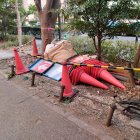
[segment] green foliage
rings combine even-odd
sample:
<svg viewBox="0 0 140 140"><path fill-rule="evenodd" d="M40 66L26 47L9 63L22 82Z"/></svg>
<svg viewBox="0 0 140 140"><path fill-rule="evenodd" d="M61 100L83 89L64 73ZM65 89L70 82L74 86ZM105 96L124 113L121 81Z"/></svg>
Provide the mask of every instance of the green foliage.
<svg viewBox="0 0 140 140"><path fill-rule="evenodd" d="M0 44L0 49L3 49L8 48L14 46L18 46L18 40L17 35L9 35L5 38L5 42L1 45ZM23 35L22 37L22 41L24 45L25 44L29 42L32 40L32 37L27 35ZM31 43L29 43L29 44L30 44Z"/></svg>
<svg viewBox="0 0 140 140"><path fill-rule="evenodd" d="M127 61L132 61L134 60L134 56L136 53L136 46L134 42L124 41L115 41L107 40L102 42L103 53L102 54L103 59L109 62L118 63L120 63L121 65L122 60ZM93 47L92 43L92 39L88 38L90 37L80 36L74 36L72 37L71 37L67 40L71 41L72 45L73 45L74 49L77 53L78 54L84 54L88 53L91 54L95 54L96 52L96 51Z"/></svg>
<svg viewBox="0 0 140 140"><path fill-rule="evenodd" d="M71 28L75 28L85 33L88 33L89 36L92 37L99 35L101 36L99 37L108 36L114 36L114 33L116 36L116 33L121 32L126 33L128 30L128 26L120 21L119 20L132 18L133 16L133 18L139 15L139 10L136 9L136 5L134 4L134 0L89 0L80 0L72 1L74 0L69 0L69 8L70 14L72 19L70 24ZM119 25L115 26L112 26L117 22L115 21L119 21ZM133 13L134 11L135 9L135 14ZM125 28L126 30L123 29Z"/></svg>
<svg viewBox="0 0 140 140"><path fill-rule="evenodd" d="M1 39L5 38L7 34L10 34L14 32L14 26L16 26L16 23L14 19L16 18L16 15L14 10L12 9L14 8L12 2L9 0L6 1L2 0L0 2L0 8L1 6L0 10L0 14L1 12L0 17L0 32L1 30L0 35L0 39Z"/></svg>
<svg viewBox="0 0 140 140"><path fill-rule="evenodd" d="M20 7L19 8L22 22L22 25L25 25L26 18L30 15L32 14L36 15L37 11L35 5L30 5L28 9L29 10L25 10L22 6ZM32 27L32 22L36 22L35 23L37 22L36 18L34 21L31 21L31 25ZM34 25L34 24L33 23L33 25Z"/></svg>
<svg viewBox="0 0 140 140"><path fill-rule="evenodd" d="M1 45L0 46L1 49L5 49L13 46L17 46L18 44L18 40L16 40L13 42L9 41Z"/></svg>
<svg viewBox="0 0 140 140"><path fill-rule="evenodd" d="M115 35L122 34L127 34L127 33L131 34L136 34L137 30L135 25L133 27L128 24L124 23L124 19L137 18L139 17L140 10L138 9L137 4L140 2L137 0L75 0L69 0L68 2L69 6L67 10L67 12L69 16L69 27L72 29L76 29L84 33L87 33L89 37L93 39L95 48L98 53L97 53L99 60L102 52L101 43L102 41L106 36L111 38ZM97 37L97 41L95 43L95 41L96 36Z"/></svg>
<svg viewBox="0 0 140 140"><path fill-rule="evenodd" d="M87 54L85 53L94 54L95 53L95 49L93 48L93 44L91 39L90 38L86 36L87 37L83 36L73 36L68 39L72 44L76 53L79 54Z"/></svg>
<svg viewBox="0 0 140 140"><path fill-rule="evenodd" d="M16 27L17 26L16 23L16 19L17 19L15 11L15 0L0 0L0 14L1 12L0 17L0 40L1 40L5 39L7 35L11 34L15 34L17 33L16 30L17 30ZM22 24L22 26L25 22L26 18L28 15L36 13L36 7L34 5L30 5L28 10L27 11L23 8L22 1L23 0L18 0L18 4L21 18Z"/></svg>
<svg viewBox="0 0 140 140"><path fill-rule="evenodd" d="M28 44L32 44L32 42L31 41L33 37L28 35L24 35L23 34L22 39L23 44L25 44L29 42L31 42Z"/></svg>
<svg viewBox="0 0 140 140"><path fill-rule="evenodd" d="M126 41L128 42L122 41L117 41L115 42L107 40L108 41L104 41L102 44L103 51L102 55L103 53L103 58L110 62L113 62L118 63L122 61L123 60L128 61L132 61L134 60L134 56L136 52L136 46L134 42Z"/></svg>

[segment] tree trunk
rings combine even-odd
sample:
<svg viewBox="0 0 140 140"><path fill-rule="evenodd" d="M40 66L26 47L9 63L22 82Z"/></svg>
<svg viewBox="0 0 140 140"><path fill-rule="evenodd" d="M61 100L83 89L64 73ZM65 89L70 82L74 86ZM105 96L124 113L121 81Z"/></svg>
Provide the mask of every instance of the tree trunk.
<svg viewBox="0 0 140 140"><path fill-rule="evenodd" d="M49 38L49 34L48 27L46 19L47 16L46 13L42 12L40 16L41 28L41 32L42 46L42 54L43 56L47 43L48 45L51 41L51 38Z"/></svg>
<svg viewBox="0 0 140 140"><path fill-rule="evenodd" d="M97 37L98 41L98 45L97 54L97 59L100 60L101 60L101 54L102 50L101 49L101 37L99 36Z"/></svg>
<svg viewBox="0 0 140 140"><path fill-rule="evenodd" d="M100 29L101 24L100 23L100 18L99 14L100 16L101 4L101 0L97 1L99 2L98 7L97 15L98 13L97 20L97 34L98 44L97 55L97 59L100 60L101 60L101 43L102 35Z"/></svg>
<svg viewBox="0 0 140 140"><path fill-rule="evenodd" d="M22 32L21 23L20 14L18 8L18 0L16 0L15 3L15 9L17 17L17 25L18 33L18 37L19 47L23 46L22 45Z"/></svg>
<svg viewBox="0 0 140 140"><path fill-rule="evenodd" d="M47 44L50 44L54 38L54 30L57 17L58 16L53 15L53 16L52 18L52 14L47 14L49 13L42 12L40 17L41 25L41 31L42 45L42 55L43 55Z"/></svg>
<svg viewBox="0 0 140 140"><path fill-rule="evenodd" d="M54 31L55 25L57 18L57 12L55 11L54 10L58 9L60 6L60 0L46 0L46 4L42 10L41 4L41 0L34 0L38 11L41 25L41 30L42 46L42 55L43 55L47 44L51 43L51 42L54 38ZM53 8L53 11L50 10L52 10Z"/></svg>
<svg viewBox="0 0 140 140"><path fill-rule="evenodd" d="M138 35L136 35L135 39L135 43L138 43Z"/></svg>
<svg viewBox="0 0 140 140"><path fill-rule="evenodd" d="M60 14L58 14L58 28L59 40L61 40L61 21Z"/></svg>

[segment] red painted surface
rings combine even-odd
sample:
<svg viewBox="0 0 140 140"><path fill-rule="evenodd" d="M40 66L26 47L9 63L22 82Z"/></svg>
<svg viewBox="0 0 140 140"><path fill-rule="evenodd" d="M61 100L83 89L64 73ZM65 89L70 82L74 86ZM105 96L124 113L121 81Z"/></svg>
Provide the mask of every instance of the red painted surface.
<svg viewBox="0 0 140 140"><path fill-rule="evenodd" d="M33 68L33 70L39 73L42 73L48 69L52 66L52 63L45 61L43 61L37 65Z"/></svg>
<svg viewBox="0 0 140 140"><path fill-rule="evenodd" d="M15 61L16 69L16 73L17 75L21 74L26 73L29 71L23 64L21 59L15 47L14 51Z"/></svg>

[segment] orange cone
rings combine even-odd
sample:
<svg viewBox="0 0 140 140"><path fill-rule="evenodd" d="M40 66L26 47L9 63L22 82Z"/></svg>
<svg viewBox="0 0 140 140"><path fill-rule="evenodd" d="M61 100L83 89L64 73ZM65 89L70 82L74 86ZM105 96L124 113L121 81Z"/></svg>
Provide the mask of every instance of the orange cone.
<svg viewBox="0 0 140 140"><path fill-rule="evenodd" d="M126 89L124 85L123 85L116 79L106 70L105 70L101 71L101 72L99 76L100 78L118 87L122 89Z"/></svg>
<svg viewBox="0 0 140 140"><path fill-rule="evenodd" d="M39 56L38 51L36 43L36 40L34 36L33 43L33 49L32 56L38 56L38 54Z"/></svg>
<svg viewBox="0 0 140 140"><path fill-rule="evenodd" d="M16 65L15 63L16 67L16 73L17 75L25 73L27 73L29 70L26 68L25 67L22 62L16 49L15 47L14 52L15 57L15 61Z"/></svg>
<svg viewBox="0 0 140 140"><path fill-rule="evenodd" d="M64 87L65 85L64 94L63 92L63 97L72 97L74 95L74 91L73 91L71 82L69 77L68 70L67 66L65 65L63 65L62 72L62 81L61 82Z"/></svg>
<svg viewBox="0 0 140 140"><path fill-rule="evenodd" d="M104 89L108 89L108 87L94 78L87 74L83 72L81 75L80 80L80 82L82 82L90 85L99 87Z"/></svg>

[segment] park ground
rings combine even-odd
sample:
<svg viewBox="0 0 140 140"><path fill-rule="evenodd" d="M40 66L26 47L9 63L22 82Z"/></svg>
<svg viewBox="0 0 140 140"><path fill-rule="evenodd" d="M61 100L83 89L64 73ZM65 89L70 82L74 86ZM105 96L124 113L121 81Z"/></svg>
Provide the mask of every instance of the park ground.
<svg viewBox="0 0 140 140"><path fill-rule="evenodd" d="M58 98L54 97L54 93L60 93L60 83L52 80L45 77L40 76L36 76L35 87L31 87L31 73L23 74L25 75L16 76L8 81L6 81L11 70L9 66L14 63L14 57L10 58L5 58L0 61L0 68L1 74L5 76L4 80L6 85L14 84L16 87L6 92L7 96L7 100L9 100L10 105L10 100L14 100L11 94L9 97L8 94L13 93L18 88L22 87L24 92L20 92L20 94L15 95L15 102L17 97L20 100L16 102L24 103L28 102L28 104L35 104L34 106L37 106L36 100L33 100L32 98L37 98L37 100L41 102L40 108L41 114L45 113L47 110L47 106L49 106L49 109L55 107L55 112L59 113L62 111L61 115L65 116L73 122L78 126L84 129L87 129L87 133L83 130L86 134L85 133L85 137L82 131L79 133L83 134L82 138L84 138L88 135L90 140L90 135L93 133L96 139L96 135L100 139L105 139L113 138L117 140L138 140L140 136L139 122L138 119L131 118L122 114L121 109L117 109L114 114L112 121L112 125L110 127L106 127L106 123L107 117L110 109L110 105L114 102L113 97L116 94L123 99L134 98L140 99L140 95L139 93L140 87L138 86L132 87L127 81L122 83L127 87L125 91L106 83L109 87L109 90L104 90L86 85L79 85L72 87L79 90L79 92L72 102L66 101L62 103L58 102ZM25 65L28 66L37 59L30 56L31 50L31 46L27 46L19 49L20 56L22 54L22 59ZM44 129L44 134L47 127L45 126L41 126L47 124L47 120L46 118L42 124L40 120L35 121ZM33 105L28 111L33 111L33 114L31 113L33 117L35 114ZM27 97L22 99L22 95L23 97L26 92ZM4 84L2 77L0 85ZM7 114L9 118L12 111ZM51 127L55 127L50 123L49 126ZM76 138L69 137L68 139L74 139ZM24 128L26 134L26 124ZM7 131L11 132L10 127ZM6 86L2 88L6 90ZM55 117L54 117L54 121L57 121ZM133 125L136 121L137 125ZM22 130L18 132L22 134ZM11 51L12 47L10 50L4 50L7 51ZM52 116L57 116L55 115L52 114ZM17 121L16 119L12 121ZM31 101L30 102L30 97L31 97ZM17 116L19 115L17 112ZM5 104L6 102L2 103ZM15 108L15 106L12 107ZM19 121L20 124L20 118ZM74 135L76 134L71 134Z"/></svg>

